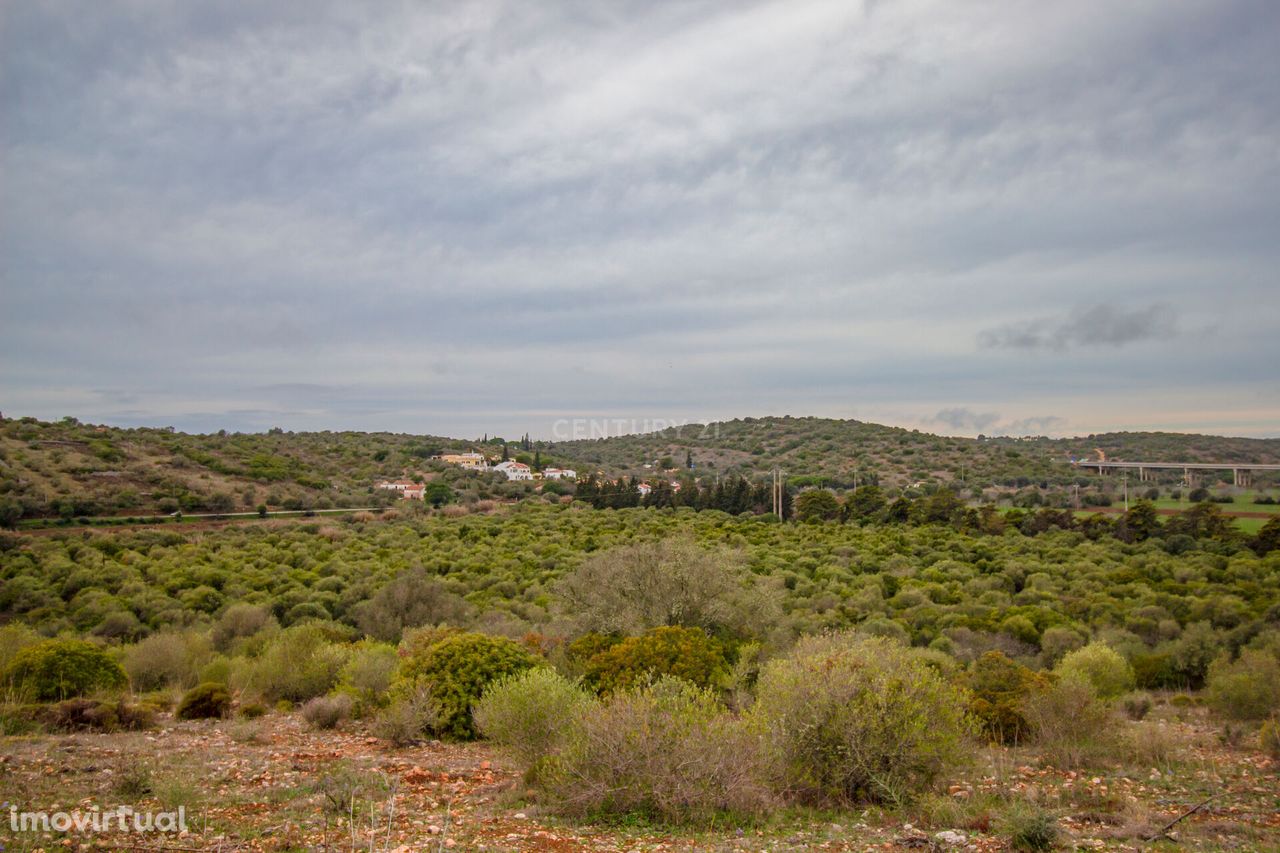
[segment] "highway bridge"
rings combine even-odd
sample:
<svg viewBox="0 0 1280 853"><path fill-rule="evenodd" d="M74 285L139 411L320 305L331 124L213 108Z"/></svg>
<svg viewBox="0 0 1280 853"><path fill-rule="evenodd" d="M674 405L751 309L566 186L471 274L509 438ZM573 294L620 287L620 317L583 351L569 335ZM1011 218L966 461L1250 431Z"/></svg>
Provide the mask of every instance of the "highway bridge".
<svg viewBox="0 0 1280 853"><path fill-rule="evenodd" d="M1253 473L1259 471L1280 471L1280 464L1243 463L1239 462L1153 462L1077 459L1071 461L1074 466L1098 470L1101 475L1110 469L1138 470L1140 480L1148 480L1148 471L1163 470L1181 470L1188 485L1192 484L1193 472L1205 470L1232 470L1234 477L1234 485L1245 486L1249 484Z"/></svg>

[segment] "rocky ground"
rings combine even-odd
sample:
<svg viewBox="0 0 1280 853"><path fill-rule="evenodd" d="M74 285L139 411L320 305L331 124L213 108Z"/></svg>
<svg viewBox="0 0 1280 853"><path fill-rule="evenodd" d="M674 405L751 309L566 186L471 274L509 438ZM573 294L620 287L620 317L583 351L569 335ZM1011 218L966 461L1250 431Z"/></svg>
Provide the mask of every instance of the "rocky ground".
<svg viewBox="0 0 1280 853"><path fill-rule="evenodd" d="M1145 758L1081 772L1057 770L1026 751L980 750L971 768L945 791L897 811L877 808L841 813L787 812L756 826L716 826L678 831L636 823L580 826L546 815L513 766L486 744L429 744L397 749L373 737L357 722L340 731L313 731L296 715L276 713L258 720L176 723L164 717L158 729L140 733L47 735L5 738L0 745L0 797L6 804L0 822L4 851L98 849L213 851L355 850L394 851L731 851L1008 849L1008 831L1001 804L1029 801L1056 814L1064 849L1135 850L1280 850L1280 769L1244 741L1230 746L1193 709L1139 724L1159 728L1160 737ZM167 834L13 832L8 809L80 812L111 810L124 803L140 811L185 810L187 832ZM1205 804L1153 843L1145 840L1199 803Z"/></svg>

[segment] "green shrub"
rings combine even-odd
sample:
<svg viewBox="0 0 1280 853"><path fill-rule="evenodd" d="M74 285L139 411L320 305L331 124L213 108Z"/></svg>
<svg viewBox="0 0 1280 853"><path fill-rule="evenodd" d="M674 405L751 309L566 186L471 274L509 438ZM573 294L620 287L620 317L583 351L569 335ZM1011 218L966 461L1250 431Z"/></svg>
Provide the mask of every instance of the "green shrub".
<svg viewBox="0 0 1280 853"><path fill-rule="evenodd" d="M322 623L309 623L284 629L270 642L259 658L248 662L243 669L232 673L231 683L271 703L283 699L297 703L328 693L337 683L339 674L347 660L348 646L332 642L332 634Z"/></svg>
<svg viewBox="0 0 1280 853"><path fill-rule="evenodd" d="M258 702L249 702L241 705L238 709L239 716L245 719L256 719L265 716L268 710L266 706Z"/></svg>
<svg viewBox="0 0 1280 853"><path fill-rule="evenodd" d="M375 707L382 704L386 698L399 663L395 646L374 641L362 641L350 649L349 658L339 674L339 683L342 689L351 693L364 706Z"/></svg>
<svg viewBox="0 0 1280 853"><path fill-rule="evenodd" d="M728 671L728 666L722 646L699 628L662 627L653 629L638 637L629 637L597 654L587 662L585 681L602 694L632 687L642 682L667 675L677 677L699 687L709 687Z"/></svg>
<svg viewBox="0 0 1280 853"><path fill-rule="evenodd" d="M972 663L962 681L971 693L969 709L982 728L987 737L998 743L1011 744L1021 741L1027 734L1028 724L1023 713L1023 703L1032 692L1048 685L1044 677L1017 663L999 651L991 651L984 654Z"/></svg>
<svg viewBox="0 0 1280 853"><path fill-rule="evenodd" d="M1023 711L1032 734L1043 755L1060 768L1071 769L1079 767L1105 752L1111 745L1110 733L1114 730L1109 707L1098 699L1089 683L1078 679L1065 679L1049 687L1034 692L1024 702Z"/></svg>
<svg viewBox="0 0 1280 853"><path fill-rule="evenodd" d="M964 709L967 703L961 690L946 683L908 650L888 640L845 634L803 638L789 657L766 664L758 680L758 699L750 713L763 735L775 778L804 802L840 804L905 801L961 762L971 722Z"/></svg>
<svg viewBox="0 0 1280 853"><path fill-rule="evenodd" d="M123 669L104 650L86 642L75 640L49 640L22 649L16 653L0 677L0 682L10 685L38 701L58 701L102 690L123 690L127 685L127 678Z"/></svg>
<svg viewBox="0 0 1280 853"><path fill-rule="evenodd" d="M1274 762L1280 767L1280 717L1273 717L1261 725L1259 733L1259 739L1261 750Z"/></svg>
<svg viewBox="0 0 1280 853"><path fill-rule="evenodd" d="M1280 662L1269 652L1256 649L1243 649L1238 660L1232 661L1224 657L1210 665L1205 696L1210 707L1219 714L1231 720L1255 720L1265 718L1280 708Z"/></svg>
<svg viewBox="0 0 1280 853"><path fill-rule="evenodd" d="M112 702L104 702L86 698L74 698L46 707L42 720L49 728L62 731L87 731L110 732L125 730L132 731L150 728L154 725L154 714L142 706L128 703L122 698Z"/></svg>
<svg viewBox="0 0 1280 853"><path fill-rule="evenodd" d="M562 578L557 589L581 631L636 635L654 627L676 625L745 634L766 631L778 616L776 598L755 575L747 571L741 556L727 549L708 550L689 538L672 537L656 541L640 542L593 554L571 573Z"/></svg>
<svg viewBox="0 0 1280 853"><path fill-rule="evenodd" d="M1149 713L1153 703L1151 695L1143 691L1137 691L1126 694L1121 700L1121 706L1130 720L1141 721Z"/></svg>
<svg viewBox="0 0 1280 853"><path fill-rule="evenodd" d="M221 684L209 682L198 685L185 693L178 704L175 715L178 720L221 718L229 714L231 707L231 697L226 687Z"/></svg>
<svg viewBox="0 0 1280 853"><path fill-rule="evenodd" d="M14 623L0 627L0 672L4 671L17 653L26 648L40 643L43 638L26 624Z"/></svg>
<svg viewBox="0 0 1280 853"><path fill-rule="evenodd" d="M128 764L121 768L112 785L112 792L118 796L131 800L141 799L153 793L154 787L154 781L150 768L145 764L133 762Z"/></svg>
<svg viewBox="0 0 1280 853"><path fill-rule="evenodd" d="M1082 647L1085 642L1079 631L1069 627L1060 625L1056 625L1046 629L1040 637L1041 659L1043 665L1051 667L1059 662L1065 655Z"/></svg>
<svg viewBox="0 0 1280 853"><path fill-rule="evenodd" d="M713 693L669 677L639 688L615 693L607 701L587 704L562 750L546 763L540 776L559 811L577 816L638 816L669 823L706 820L721 814L747 816L764 812L773 802L760 765L759 739L742 724L721 710Z"/></svg>
<svg viewBox="0 0 1280 853"><path fill-rule="evenodd" d="M1055 668L1054 672L1064 679L1082 680L1092 686L1098 698L1109 699L1118 697L1134 688L1135 678L1133 669L1121 655L1105 644L1096 642L1081 649L1067 653Z"/></svg>
<svg viewBox="0 0 1280 853"><path fill-rule="evenodd" d="M235 603L226 609L215 624L211 632L211 641L217 650L230 653L239 641L253 637L261 632L278 629L277 621L266 608L246 603Z"/></svg>
<svg viewBox="0 0 1280 853"><path fill-rule="evenodd" d="M304 719L315 728L325 730L334 728L341 722L350 718L354 704L354 701L350 695L339 693L331 695L313 698L303 705L300 712Z"/></svg>
<svg viewBox="0 0 1280 853"><path fill-rule="evenodd" d="M6 701L0 703L0 736L7 737L23 736L40 733L43 729L43 718L45 706Z"/></svg>
<svg viewBox="0 0 1280 853"><path fill-rule="evenodd" d="M459 596L449 591L438 577L431 576L419 567L404 573L383 587L371 598L357 605L354 611L357 623L363 632L378 640L398 642L405 630L421 626L464 621L470 611L469 605Z"/></svg>
<svg viewBox="0 0 1280 853"><path fill-rule="evenodd" d="M427 732L435 730L440 724L441 716L429 690L423 686L396 697L375 719L373 729L376 736L402 747L418 743Z"/></svg>
<svg viewBox="0 0 1280 853"><path fill-rule="evenodd" d="M404 694L420 687L428 688L439 714L435 730L439 735L462 740L473 738L475 734L471 709L489 684L499 677L524 671L537 665L540 660L520 644L508 639L476 633L450 633L440 640L402 658L394 692Z"/></svg>
<svg viewBox="0 0 1280 853"><path fill-rule="evenodd" d="M171 686L187 688L197 683L200 667L206 663L211 655L207 642L200 635L164 632L153 635L126 649L123 656L124 667L135 690L155 690Z"/></svg>
<svg viewBox="0 0 1280 853"><path fill-rule="evenodd" d="M577 684L570 681L548 667L536 667L518 674L501 677L489 685L475 706L474 715L476 729L486 738L510 750L526 768L533 768L558 749L571 729L577 726L581 714L592 705L593 698Z"/></svg>
<svg viewBox="0 0 1280 853"><path fill-rule="evenodd" d="M1024 853L1037 853L1054 849L1058 845L1059 833L1056 817L1050 812L1033 804L1019 801L1015 801L1008 806L1000 816L999 827L1008 842L1010 849Z"/></svg>
<svg viewBox="0 0 1280 853"><path fill-rule="evenodd" d="M1134 670L1136 686L1141 689L1164 689L1179 686L1183 681L1175 670L1175 663L1171 654L1164 652L1137 653L1130 660Z"/></svg>
<svg viewBox="0 0 1280 853"><path fill-rule="evenodd" d="M214 656L199 669L197 683L210 682L229 684L233 665L232 660L223 655L219 654Z"/></svg>

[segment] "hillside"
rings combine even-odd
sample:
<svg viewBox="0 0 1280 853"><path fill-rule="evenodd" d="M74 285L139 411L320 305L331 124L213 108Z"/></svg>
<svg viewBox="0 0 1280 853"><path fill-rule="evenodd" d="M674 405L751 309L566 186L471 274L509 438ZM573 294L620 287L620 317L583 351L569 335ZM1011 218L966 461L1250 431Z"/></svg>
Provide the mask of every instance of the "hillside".
<svg viewBox="0 0 1280 853"><path fill-rule="evenodd" d="M27 418L0 423L0 499L21 506L23 515L106 515L178 510L223 512L251 509L264 502L273 509L292 509L367 506L381 498L372 488L375 482L441 466L426 459L441 451L474 447L475 443L427 435L344 432L298 433L293 432L188 434L165 429L128 429L80 423L71 419L50 423Z"/></svg>
<svg viewBox="0 0 1280 853"><path fill-rule="evenodd" d="M477 448L478 441L427 435L349 432L295 432L187 434L167 429L129 429L64 420L54 423L25 418L0 422L0 500L24 517L243 511L265 504L274 510L366 506L386 498L372 488L377 481L412 474L444 474L471 499L518 497L530 491L530 485L503 482L499 476L467 478L428 459L436 452ZM892 490L947 483L975 491L1056 488L1073 482L1100 484L1096 472L1070 466L1068 456L1085 457L1100 447L1109 458L1190 461L1227 460L1263 463L1280 462L1280 441L1164 433L1115 433L1076 439L956 438L849 420L773 417L751 418L631 436L570 442L534 442L527 452L512 442L511 454L607 475L651 476L666 468L681 470L691 455L696 475L765 477L774 466L784 470L794 488L818 483L838 487L874 481ZM1275 487L1280 480L1275 474L1256 477L1258 488ZM1164 472L1161 483L1171 488L1179 482L1180 472ZM503 439L487 438L487 453L501 454Z"/></svg>
<svg viewBox="0 0 1280 853"><path fill-rule="evenodd" d="M581 468L593 466L609 472L643 473L646 465L682 467L691 454L695 470L763 476L775 466L783 469L795 484L821 480L832 486L851 486L870 478L884 486L900 488L916 483L962 483L970 487L1056 485L1097 478L1088 469L1071 467L1067 458L1091 456L1100 448L1109 459L1193 462L1201 461L1280 462L1280 439L1255 439L1169 433L1111 433L1071 439L947 437L858 421L815 418L767 417L688 426L647 434L556 444L556 452L576 460ZM1182 475L1166 471L1162 481L1175 484ZM1274 482L1274 478L1258 477L1258 486Z"/></svg>

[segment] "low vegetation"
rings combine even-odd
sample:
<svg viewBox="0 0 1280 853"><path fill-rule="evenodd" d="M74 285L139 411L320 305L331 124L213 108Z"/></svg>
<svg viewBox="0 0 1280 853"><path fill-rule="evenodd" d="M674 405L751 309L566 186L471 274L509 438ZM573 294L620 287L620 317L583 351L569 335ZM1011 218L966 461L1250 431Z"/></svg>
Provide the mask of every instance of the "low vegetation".
<svg viewBox="0 0 1280 853"><path fill-rule="evenodd" d="M1118 808L1108 800L1036 799L999 780L1001 756L1016 755L1033 773L1106 775L1124 763L1162 780L1203 749L1173 724L1192 715L1223 738L1218 749L1274 751L1280 680L1280 551L1261 552L1236 539L1199 539L1193 549L1171 549L1159 526L1131 540L1067 530L979 532L943 519L883 523L836 520L779 524L772 517L670 508L599 510L533 500L493 514L284 523L179 534L165 529L11 537L0 551L0 601L10 622L0 630L0 674L10 691L0 716L4 731L126 732L173 718L198 731L222 725L247 749L275 719L291 719L310 736L382 741L386 749L487 739L514 766L529 806L573 820L699 826L764 826L781 814L892 815L942 830L1000 835L1017 849L1048 849L1066 831L1058 816ZM980 756L993 782L966 787ZM1133 839L1160 828L1131 814Z"/></svg>

